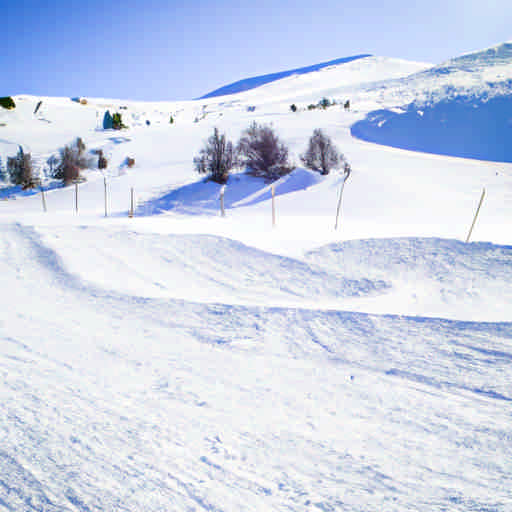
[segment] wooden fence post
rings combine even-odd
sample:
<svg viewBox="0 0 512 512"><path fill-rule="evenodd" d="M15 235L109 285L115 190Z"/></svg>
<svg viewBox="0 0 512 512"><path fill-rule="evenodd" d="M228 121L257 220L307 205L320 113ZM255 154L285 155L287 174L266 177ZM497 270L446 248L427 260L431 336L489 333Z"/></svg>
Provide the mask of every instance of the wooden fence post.
<svg viewBox="0 0 512 512"><path fill-rule="evenodd" d="M274 228L276 224L276 220L275 201L275 186L273 183L271 187L272 199L272 224Z"/></svg>
<svg viewBox="0 0 512 512"><path fill-rule="evenodd" d="M135 188L131 187L131 198L129 216L131 218L133 218L134 214L134 189Z"/></svg>
<svg viewBox="0 0 512 512"><path fill-rule="evenodd" d="M337 230L339 218L340 210L341 210L342 196L344 190L344 186L351 173L351 169L349 165L345 163L344 174L344 178L341 186L340 191L337 207L336 216L335 226L335 230Z"/></svg>
<svg viewBox="0 0 512 512"><path fill-rule="evenodd" d="M474 227L481 207L482 205L485 194L485 188L483 188L479 203L472 223L468 234L466 239L466 243L470 242L469 241Z"/></svg>
<svg viewBox="0 0 512 512"><path fill-rule="evenodd" d="M220 193L220 204L221 216L224 217L225 217L224 197L225 191L225 186L224 184L221 188Z"/></svg>
<svg viewBox="0 0 512 512"><path fill-rule="evenodd" d="M108 211L107 198L107 181L105 176L104 179L104 199L105 217L109 216L108 215Z"/></svg>
<svg viewBox="0 0 512 512"><path fill-rule="evenodd" d="M339 216L341 208L342 196L346 179L347 178L345 178L342 183L339 195L339 198L337 206L336 215L335 226L335 230L337 230L338 226Z"/></svg>
<svg viewBox="0 0 512 512"><path fill-rule="evenodd" d="M42 186L41 188L41 193L42 201L43 211L46 212L47 212L47 206L46 201L44 188Z"/></svg>

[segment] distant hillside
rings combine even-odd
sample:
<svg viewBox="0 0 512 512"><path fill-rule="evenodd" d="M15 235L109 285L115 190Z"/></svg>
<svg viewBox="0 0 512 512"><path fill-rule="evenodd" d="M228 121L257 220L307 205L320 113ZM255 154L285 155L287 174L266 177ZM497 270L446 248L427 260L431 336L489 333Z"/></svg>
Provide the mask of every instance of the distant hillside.
<svg viewBox="0 0 512 512"><path fill-rule="evenodd" d="M202 99L238 93L249 90L260 86L295 74L298 75L317 71L329 66L347 63L359 59L372 56L369 54L363 54L354 56L336 59L330 61L309 66L280 72L258 76L238 81L222 87L211 92L198 99Z"/></svg>
<svg viewBox="0 0 512 512"><path fill-rule="evenodd" d="M455 58L432 68L399 80L390 82L386 89L392 94L400 90L407 91L407 102L397 108L380 110L369 113L364 120L355 123L351 130L353 135L364 140L405 149L470 158L495 161L512 162L512 74L512 43L508 42L492 48Z"/></svg>

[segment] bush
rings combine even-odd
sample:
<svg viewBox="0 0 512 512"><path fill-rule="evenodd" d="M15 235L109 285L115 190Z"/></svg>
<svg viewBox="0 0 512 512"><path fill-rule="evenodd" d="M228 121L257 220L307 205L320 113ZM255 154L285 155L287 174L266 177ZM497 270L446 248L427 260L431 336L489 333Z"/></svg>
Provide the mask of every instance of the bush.
<svg viewBox="0 0 512 512"><path fill-rule="evenodd" d="M297 110L297 106L294 104L293 104L290 106L290 110L295 113Z"/></svg>
<svg viewBox="0 0 512 512"><path fill-rule="evenodd" d="M309 110L315 110L317 107L317 105L311 104L309 104L307 108Z"/></svg>
<svg viewBox="0 0 512 512"><path fill-rule="evenodd" d="M225 134L220 135L218 128L214 128L214 133L209 137L204 146L200 151L198 156L194 158L194 163L196 171L202 174L207 174L211 180L217 183L222 184L226 183L231 169L236 165L236 155L231 142L226 140Z"/></svg>
<svg viewBox="0 0 512 512"><path fill-rule="evenodd" d="M0 106L6 109L10 109L8 110L15 109L16 105L12 97L8 96L6 97L0 97Z"/></svg>
<svg viewBox="0 0 512 512"><path fill-rule="evenodd" d="M7 161L7 170L11 183L21 186L23 190L34 187L38 184L33 175L33 167L30 153L25 153L20 145L16 157L9 157Z"/></svg>
<svg viewBox="0 0 512 512"><path fill-rule="evenodd" d="M310 137L308 147L305 153L301 156L301 160L306 167L319 172L324 175L329 174L330 170L337 167L344 159L343 155L340 154L338 150L327 135L323 133L321 129L315 129L312 136Z"/></svg>
<svg viewBox="0 0 512 512"><path fill-rule="evenodd" d="M98 169L106 169L108 165L108 161L106 157L104 155L102 150L99 150L98 153Z"/></svg>
<svg viewBox="0 0 512 512"><path fill-rule="evenodd" d="M68 185L72 183L83 179L80 174L81 170L92 167L92 159L85 154L85 145L81 138L77 138L73 144L66 146L60 150L60 157L58 166L55 168L53 177L62 181L64 185Z"/></svg>
<svg viewBox="0 0 512 512"><path fill-rule="evenodd" d="M135 164L135 159L130 157L127 157L125 161L128 168L132 168Z"/></svg>
<svg viewBox="0 0 512 512"><path fill-rule="evenodd" d="M122 117L120 113L116 112L112 117L112 128L116 130L121 130L119 129L127 128L127 126L123 124L122 119Z"/></svg>
<svg viewBox="0 0 512 512"><path fill-rule="evenodd" d="M268 180L275 180L291 171L288 161L288 149L279 139L271 126L258 125L255 121L249 128L244 131L238 145L238 151L240 155L240 163L249 168L250 174L259 177L263 177Z"/></svg>
<svg viewBox="0 0 512 512"><path fill-rule="evenodd" d="M331 103L329 99L324 97L324 98L321 99L319 103L319 106L324 109L329 108L327 107L331 106Z"/></svg>

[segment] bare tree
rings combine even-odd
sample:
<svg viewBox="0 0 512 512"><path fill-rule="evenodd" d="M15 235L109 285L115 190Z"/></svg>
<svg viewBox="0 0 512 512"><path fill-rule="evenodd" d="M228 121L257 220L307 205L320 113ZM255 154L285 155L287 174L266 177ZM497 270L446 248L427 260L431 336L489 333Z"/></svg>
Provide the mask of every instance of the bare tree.
<svg viewBox="0 0 512 512"><path fill-rule="evenodd" d="M103 170L101 169L106 169L108 165L108 161L106 157L104 155L102 150L98 150L97 155L98 153L98 169Z"/></svg>
<svg viewBox="0 0 512 512"><path fill-rule="evenodd" d="M233 145L230 141L227 141L225 134L220 135L218 128L215 127L213 134L209 137L204 146L200 151L198 156L194 157L194 164L197 172L208 175L211 180L217 183L222 184L226 183L228 179L230 170L236 165L236 154L234 150Z"/></svg>
<svg viewBox="0 0 512 512"><path fill-rule="evenodd" d="M258 125L255 121L249 128L244 131L238 145L238 151L240 155L240 163L249 169L250 174L259 177L263 177L269 180L274 180L290 172L291 168L288 162L288 150L284 143L281 142L271 126L263 125Z"/></svg>
<svg viewBox="0 0 512 512"><path fill-rule="evenodd" d="M32 161L30 153L25 153L20 145L16 157L8 157L7 164L7 170L11 183L21 186L23 190L37 186L37 180L34 178Z"/></svg>
<svg viewBox="0 0 512 512"><path fill-rule="evenodd" d="M91 158L85 154L85 145L80 137L72 144L66 146L60 150L60 156L59 163L54 172L53 177L63 181L64 185L68 185L83 178L80 175L81 170L92 167L93 164Z"/></svg>
<svg viewBox="0 0 512 512"><path fill-rule="evenodd" d="M305 153L301 156L301 160L307 168L318 171L322 174L325 175L329 174L330 170L337 167L344 161L344 157L340 153L329 137L320 129L315 129L309 140L308 147Z"/></svg>

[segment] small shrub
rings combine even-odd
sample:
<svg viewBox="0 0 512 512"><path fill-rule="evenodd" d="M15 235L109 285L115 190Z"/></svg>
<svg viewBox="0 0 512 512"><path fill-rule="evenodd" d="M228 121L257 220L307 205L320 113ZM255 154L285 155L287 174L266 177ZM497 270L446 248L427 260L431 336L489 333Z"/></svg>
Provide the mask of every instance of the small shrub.
<svg viewBox="0 0 512 512"><path fill-rule="evenodd" d="M135 159L130 157L127 157L126 160L126 164L128 168L132 168L135 164Z"/></svg>
<svg viewBox="0 0 512 512"><path fill-rule="evenodd" d="M307 109L311 111L311 110L315 110L317 107L317 105L311 104L309 104L307 108Z"/></svg>
<svg viewBox="0 0 512 512"><path fill-rule="evenodd" d="M12 97L8 96L6 97L0 97L0 106L4 108L9 110L13 109L17 106L16 105Z"/></svg>
<svg viewBox="0 0 512 512"><path fill-rule="evenodd" d="M329 99L324 97L324 98L321 99L319 103L319 106L324 109L329 108L327 107L331 106L331 103Z"/></svg>
<svg viewBox="0 0 512 512"><path fill-rule="evenodd" d="M340 153L329 137L320 129L315 129L309 140L308 147L305 153L301 156L301 160L306 167L319 172L324 175L329 174L330 170L337 167L344 158Z"/></svg>
<svg viewBox="0 0 512 512"><path fill-rule="evenodd" d="M172 115L170 117L170 122L169 120L170 124L172 124L174 123L174 119Z"/></svg>
<svg viewBox="0 0 512 512"><path fill-rule="evenodd" d="M204 146L200 151L198 156L193 159L196 171L201 174L207 174L209 178L216 183L223 184L227 182L231 170L236 164L236 155L231 142L227 140L225 134L220 135L218 128L214 128L214 133L209 137Z"/></svg>
<svg viewBox="0 0 512 512"><path fill-rule="evenodd" d="M121 130L119 129L127 128L127 126L123 124L122 119L122 115L117 112L113 114L112 119L112 128L116 130Z"/></svg>
<svg viewBox="0 0 512 512"><path fill-rule="evenodd" d="M290 107L290 110L295 113L296 111L297 113L297 106L294 104L293 103Z"/></svg>
<svg viewBox="0 0 512 512"><path fill-rule="evenodd" d="M84 169L92 167L92 159L85 154L85 145L80 137L72 144L66 146L60 150L59 164L54 171L53 177L62 181L65 186L83 179L80 173Z"/></svg>
<svg viewBox="0 0 512 512"><path fill-rule="evenodd" d="M348 100L344 103L344 107L345 111L351 110L350 109L350 101Z"/></svg>
<svg viewBox="0 0 512 512"><path fill-rule="evenodd" d="M102 150L99 150L98 153L98 169L103 170L101 169L106 169L108 165L108 161L106 157L104 155Z"/></svg>
<svg viewBox="0 0 512 512"><path fill-rule="evenodd" d="M81 98L79 102L82 105L87 105L88 103L87 99L83 98Z"/></svg>
<svg viewBox="0 0 512 512"><path fill-rule="evenodd" d="M32 162L30 153L24 153L23 149L20 145L16 157L9 157L7 161L7 170L11 183L21 186L23 190L37 186L37 180L34 178Z"/></svg>
<svg viewBox="0 0 512 512"><path fill-rule="evenodd" d="M288 150L284 143L281 142L272 127L264 125L258 125L255 121L249 128L244 131L236 149L240 156L240 162L249 169L249 173L255 176L264 178L271 181L275 180L291 171L288 161Z"/></svg>

